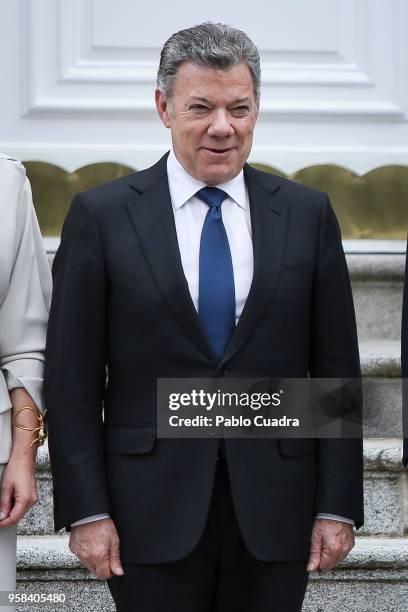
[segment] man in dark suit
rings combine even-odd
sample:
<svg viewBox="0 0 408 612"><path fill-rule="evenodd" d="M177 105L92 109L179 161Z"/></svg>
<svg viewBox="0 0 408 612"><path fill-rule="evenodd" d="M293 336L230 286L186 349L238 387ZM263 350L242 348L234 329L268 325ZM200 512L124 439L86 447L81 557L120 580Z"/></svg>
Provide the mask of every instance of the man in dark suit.
<svg viewBox="0 0 408 612"><path fill-rule="evenodd" d="M338 224L326 194L247 166L259 104L260 74L258 50L244 33L220 24L203 24L174 34L162 48L156 93L157 112L172 135L173 149L151 168L76 195L66 220L54 266L54 292L48 336L45 385L49 419L50 451L54 482L56 529L71 525L70 548L89 569L108 581L118 609L145 612L275 611L294 612L301 609L309 571L332 568L347 555L354 542L353 527L363 524L361 439L165 439L156 437L156 382L158 378L360 377L360 369L353 302Z"/></svg>

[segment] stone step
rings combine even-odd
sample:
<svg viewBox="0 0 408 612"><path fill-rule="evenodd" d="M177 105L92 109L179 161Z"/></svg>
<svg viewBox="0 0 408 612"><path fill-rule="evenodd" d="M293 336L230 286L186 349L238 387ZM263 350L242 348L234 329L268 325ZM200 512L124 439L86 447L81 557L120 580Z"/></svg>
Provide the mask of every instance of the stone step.
<svg viewBox="0 0 408 612"><path fill-rule="evenodd" d="M408 608L408 538L356 538L356 546L345 561L331 572L312 573L302 612L386 612L406 612Z"/></svg>
<svg viewBox="0 0 408 612"><path fill-rule="evenodd" d="M363 376L368 377L372 377L393 378L401 376L401 344L399 339L397 340L378 340L360 341L359 344L361 367Z"/></svg>
<svg viewBox="0 0 408 612"><path fill-rule="evenodd" d="M400 254L388 255L347 255L347 261L351 280L356 313L359 337L360 341L381 340L398 340L400 336L405 256Z"/></svg>
<svg viewBox="0 0 408 612"><path fill-rule="evenodd" d="M363 377L364 415L364 438L397 438L402 437L402 392L401 371L401 355L400 341L373 341L360 342L360 358Z"/></svg>
<svg viewBox="0 0 408 612"><path fill-rule="evenodd" d="M114 612L115 608L106 583L102 582L89 574L80 564L77 558L68 549L68 535L44 535L42 536L19 536L17 544L17 592L27 596L31 594L40 594L57 596L64 601L55 605L49 604L45 607L31 602L19 605L16 612L57 612L61 610L72 612L84 611L91 612Z"/></svg>
<svg viewBox="0 0 408 612"><path fill-rule="evenodd" d="M401 439L366 439L364 446L365 490L365 527L357 532L362 536L384 535L391 536L401 536L408 532L408 471L401 465ZM39 454L37 470L37 478L39 493L39 501L27 514L19 524L19 534L26 535L45 535L53 533L52 498L52 487L46 448L42 448Z"/></svg>
<svg viewBox="0 0 408 612"><path fill-rule="evenodd" d="M390 536L394 537L403 536L408 532L408 472L401 464L401 441L397 439L393 440L383 440L373 439L364 441L364 460L365 524L358 532L359 536Z"/></svg>
<svg viewBox="0 0 408 612"><path fill-rule="evenodd" d="M363 538L357 537L355 547L346 560L335 569L329 572L311 574L302 612L383 612L387 610L394 612L406 612L408 607L408 538ZM114 608L108 589L104 583L90 576L88 572L82 568L67 548L67 536L20 536L18 540L18 592L22 594L57 594L65 596L66 603L63 608L61 604L46 606L50 612L57 612L62 609L72 612L79 610L113 612ZM18 606L18 612L42 612L45 608L31 604Z"/></svg>

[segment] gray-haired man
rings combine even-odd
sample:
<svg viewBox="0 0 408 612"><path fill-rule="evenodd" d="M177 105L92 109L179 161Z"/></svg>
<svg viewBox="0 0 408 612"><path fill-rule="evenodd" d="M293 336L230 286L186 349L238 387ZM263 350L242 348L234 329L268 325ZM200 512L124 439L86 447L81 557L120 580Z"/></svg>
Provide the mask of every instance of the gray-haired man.
<svg viewBox="0 0 408 612"><path fill-rule="evenodd" d="M174 34L163 46L156 90L156 107L165 126L171 130L173 149L151 168L76 196L65 224L61 245L54 264L54 295L49 327L46 378L51 458L54 476L56 528L72 525L70 548L86 566L108 582L118 610L145 612L295 612L301 609L309 570L329 569L345 557L353 545L353 524L363 524L361 440L257 439L156 439L156 378L267 377L358 377L360 373L353 303L338 225L326 195L279 177L254 170L246 164L258 113L260 85L259 55L252 41L242 32L221 24L206 23Z"/></svg>

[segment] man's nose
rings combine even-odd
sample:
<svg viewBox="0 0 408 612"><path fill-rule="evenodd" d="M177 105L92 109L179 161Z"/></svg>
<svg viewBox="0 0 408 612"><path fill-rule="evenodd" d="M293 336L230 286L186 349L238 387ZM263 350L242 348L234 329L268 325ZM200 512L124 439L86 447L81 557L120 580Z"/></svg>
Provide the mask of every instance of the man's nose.
<svg viewBox="0 0 408 612"><path fill-rule="evenodd" d="M222 109L217 109L212 115L212 120L210 125L208 129L208 134L211 136L224 137L232 135L234 132L233 126L231 125L230 116L227 111Z"/></svg>

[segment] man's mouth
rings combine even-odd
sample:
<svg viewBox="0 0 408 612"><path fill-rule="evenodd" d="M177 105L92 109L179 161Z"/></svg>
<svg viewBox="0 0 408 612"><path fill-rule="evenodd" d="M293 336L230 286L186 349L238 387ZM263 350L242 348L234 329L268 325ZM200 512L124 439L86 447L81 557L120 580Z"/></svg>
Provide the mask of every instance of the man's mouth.
<svg viewBox="0 0 408 612"><path fill-rule="evenodd" d="M233 149L230 148L226 148L222 149L220 148L213 148L205 147L206 150L211 152L212 153L221 155L227 153Z"/></svg>

